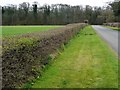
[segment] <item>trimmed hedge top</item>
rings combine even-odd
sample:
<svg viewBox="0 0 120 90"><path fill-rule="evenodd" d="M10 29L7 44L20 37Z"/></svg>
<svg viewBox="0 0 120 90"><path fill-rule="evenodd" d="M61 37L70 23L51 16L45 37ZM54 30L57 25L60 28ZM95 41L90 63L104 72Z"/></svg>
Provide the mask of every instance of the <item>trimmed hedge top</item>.
<svg viewBox="0 0 120 90"><path fill-rule="evenodd" d="M61 48L62 45L68 43L68 41L80 31L80 29L84 28L87 25L83 23L78 23L76 24L71 24L67 25L64 27L51 30L38 33L38 32L31 33L17 36L3 38L2 49L2 64L3 78L2 83L3 81L3 86L1 87L21 87L22 84L26 82L31 80L37 76L41 73L41 69L44 65L48 64L50 56L52 53L57 52L57 49ZM39 71L38 69L39 67Z"/></svg>

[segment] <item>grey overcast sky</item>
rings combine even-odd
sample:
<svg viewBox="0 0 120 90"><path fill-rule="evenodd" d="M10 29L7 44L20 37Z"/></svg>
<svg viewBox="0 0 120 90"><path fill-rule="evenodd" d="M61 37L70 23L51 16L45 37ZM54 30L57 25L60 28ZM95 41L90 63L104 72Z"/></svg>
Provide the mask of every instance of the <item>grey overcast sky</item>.
<svg viewBox="0 0 120 90"><path fill-rule="evenodd" d="M36 1L41 5L46 4L50 4L48 5L53 4L59 4L57 3L61 4L60 3L64 4L77 5L81 5L85 6L83 5L97 6L105 6L106 4L106 2L115 1L113 0L0 0L0 5L2 6L10 4L13 4L18 5L23 2L29 2L31 4L35 1Z"/></svg>

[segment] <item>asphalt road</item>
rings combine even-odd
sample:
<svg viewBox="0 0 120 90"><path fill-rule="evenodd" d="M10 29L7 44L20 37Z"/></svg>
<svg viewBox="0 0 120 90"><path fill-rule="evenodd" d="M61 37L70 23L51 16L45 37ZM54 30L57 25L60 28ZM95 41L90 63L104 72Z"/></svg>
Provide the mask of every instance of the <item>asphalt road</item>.
<svg viewBox="0 0 120 90"><path fill-rule="evenodd" d="M93 28L94 28L94 30L101 36L101 38L103 38L108 43L110 47L111 46L116 53L116 54L118 54L118 33L120 33L119 31L114 30L105 27L107 27L99 26L99 25L92 25ZM120 35L120 34L119 35Z"/></svg>

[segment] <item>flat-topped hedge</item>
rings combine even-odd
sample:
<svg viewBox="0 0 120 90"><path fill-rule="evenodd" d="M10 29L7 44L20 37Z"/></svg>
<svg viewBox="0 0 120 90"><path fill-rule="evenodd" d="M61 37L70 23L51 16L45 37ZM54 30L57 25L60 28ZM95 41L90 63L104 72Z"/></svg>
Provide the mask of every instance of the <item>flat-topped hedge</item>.
<svg viewBox="0 0 120 90"><path fill-rule="evenodd" d="M83 23L77 23L75 24L66 25L65 27L59 28L53 30L41 32L38 33L38 32L16 36L3 38L2 49L2 69L3 73L2 86L4 88L10 88L21 87L22 84L26 82L31 80L41 74L41 70L44 66L45 65L49 63L49 60L51 60L53 54L57 52L58 49L62 47L62 45L67 44L71 38L75 36L78 32L79 34L80 29L84 28L87 25Z"/></svg>
<svg viewBox="0 0 120 90"><path fill-rule="evenodd" d="M120 23L118 22L115 22L111 23L105 23L102 25L109 26L116 27L120 27Z"/></svg>

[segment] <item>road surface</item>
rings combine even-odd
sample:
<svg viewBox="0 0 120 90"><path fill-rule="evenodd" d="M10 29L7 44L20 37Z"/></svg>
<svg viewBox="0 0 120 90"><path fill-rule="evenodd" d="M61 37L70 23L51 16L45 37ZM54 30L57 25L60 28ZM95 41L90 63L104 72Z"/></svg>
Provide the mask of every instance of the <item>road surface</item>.
<svg viewBox="0 0 120 90"><path fill-rule="evenodd" d="M118 32L120 36L120 32L115 30L110 29L102 26L96 25L92 25L92 26L97 33L111 46L116 53L117 55L118 53Z"/></svg>

